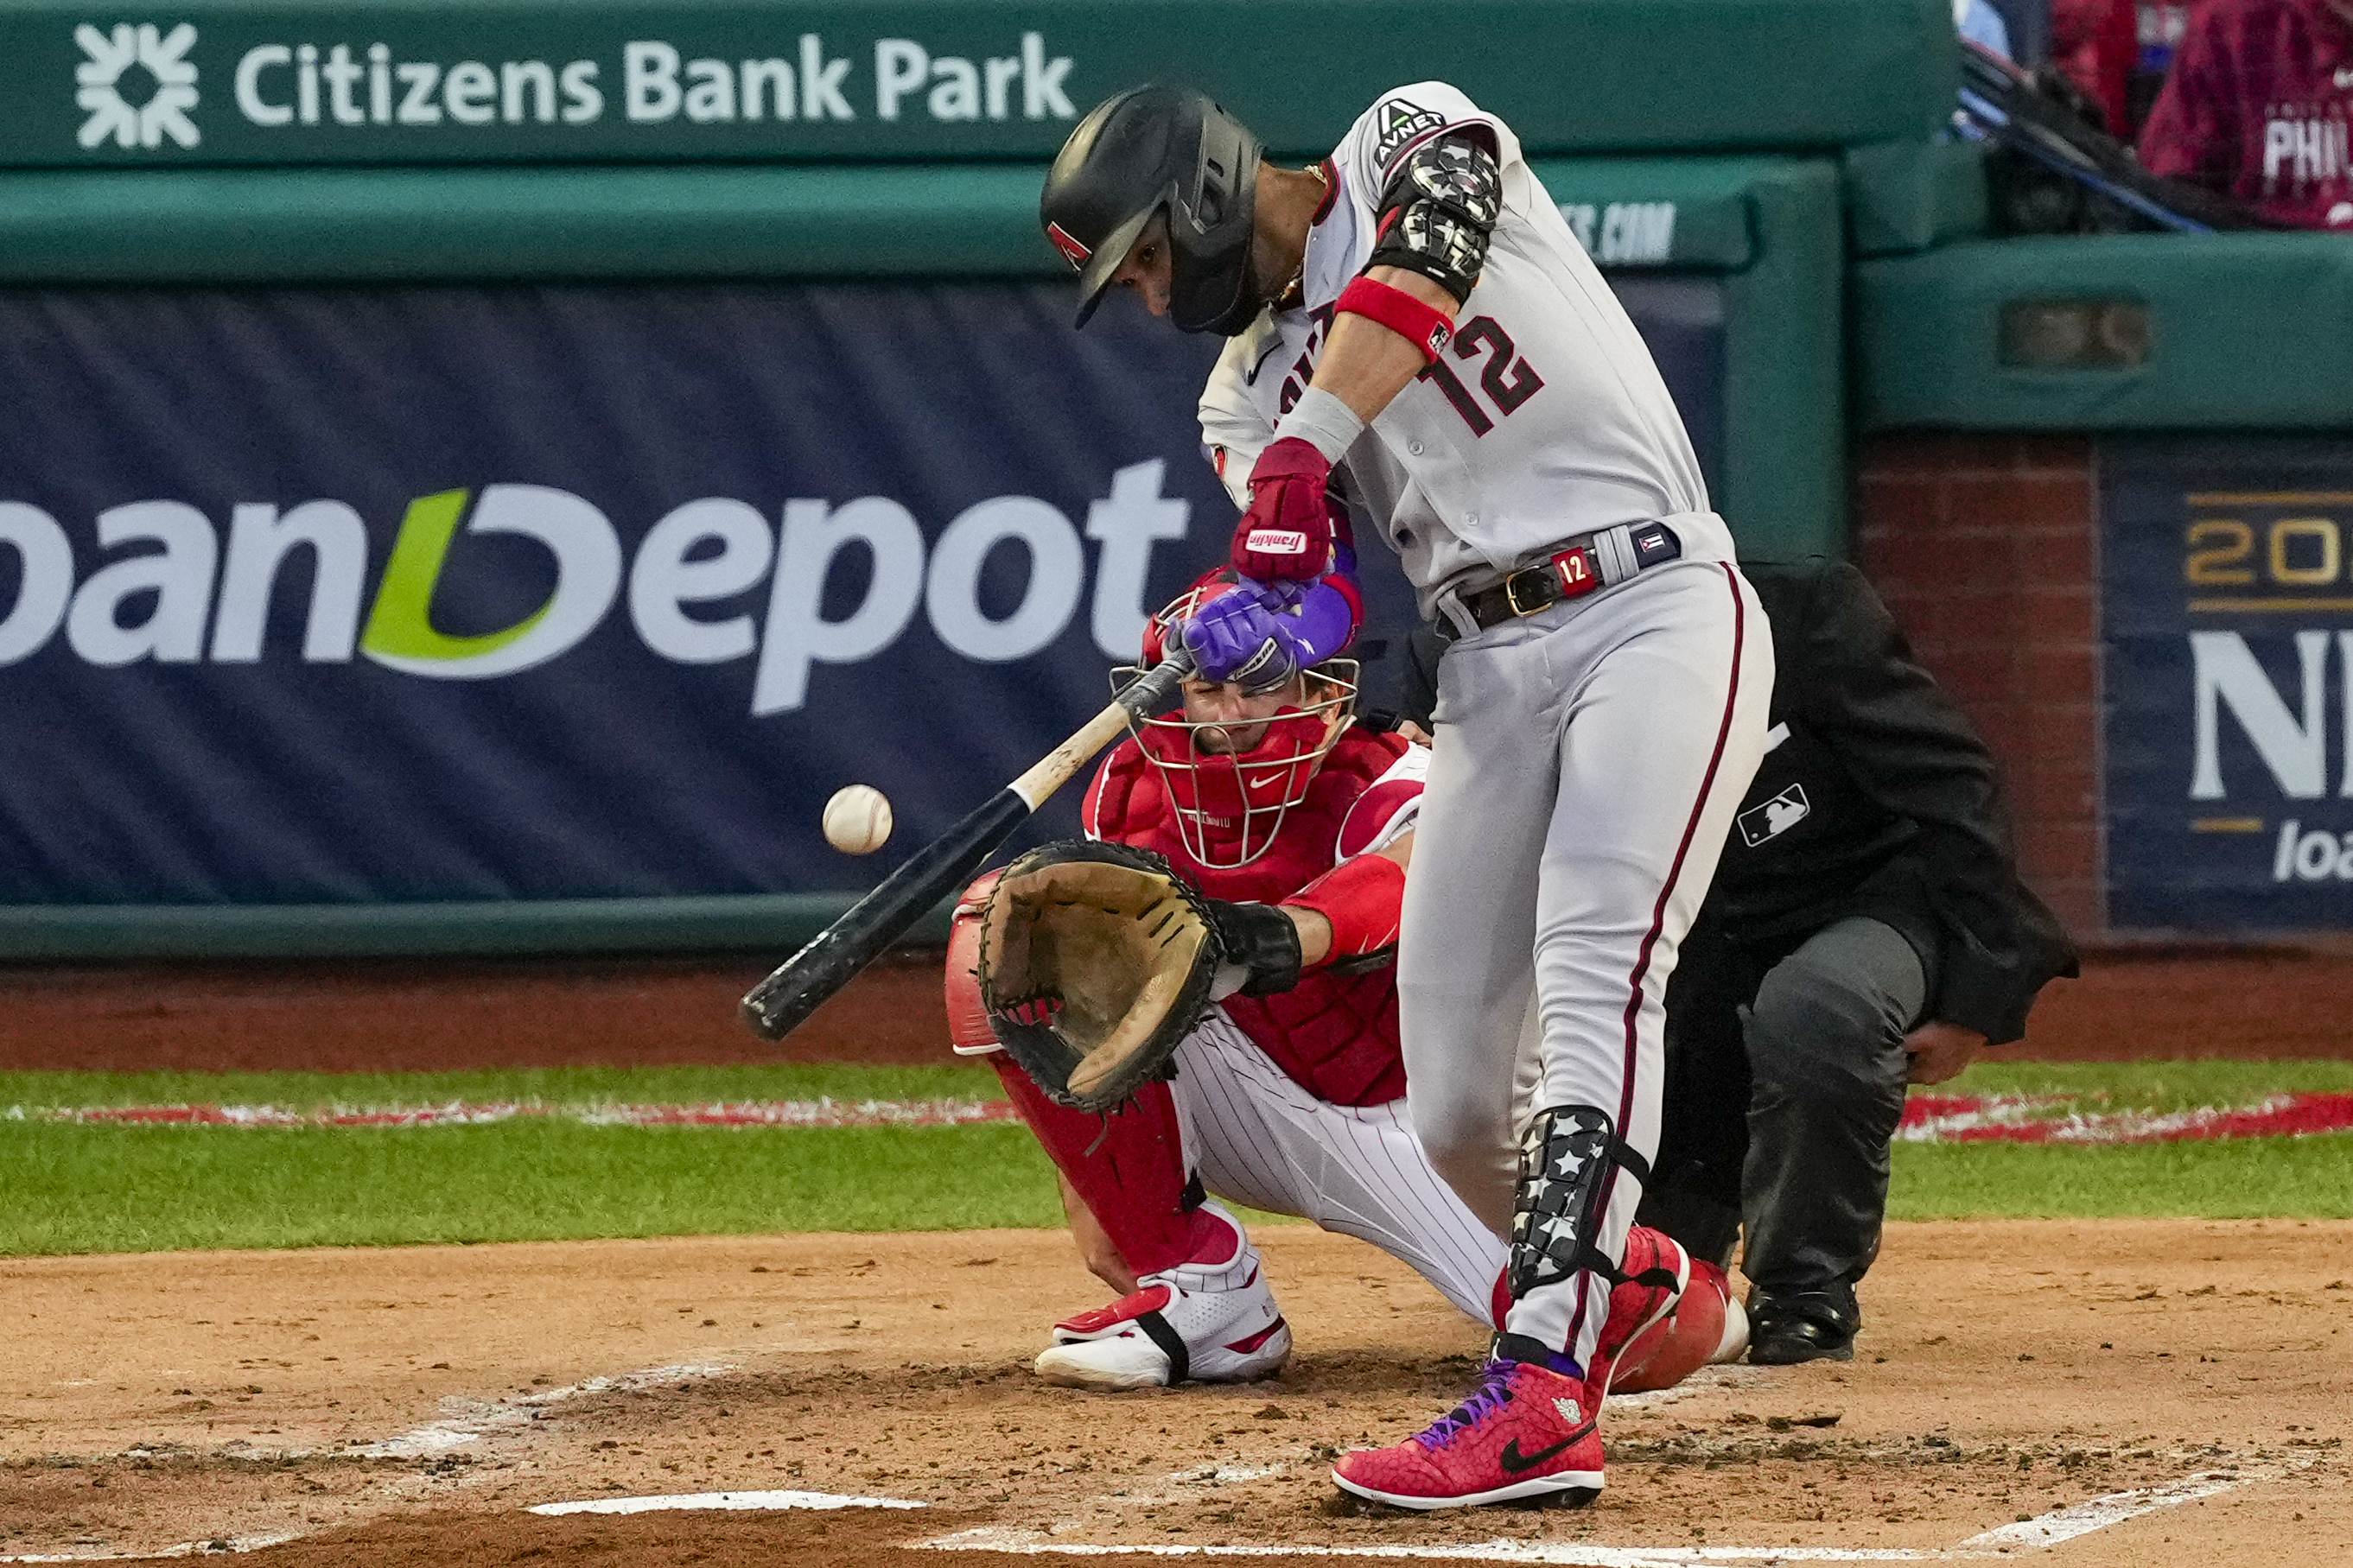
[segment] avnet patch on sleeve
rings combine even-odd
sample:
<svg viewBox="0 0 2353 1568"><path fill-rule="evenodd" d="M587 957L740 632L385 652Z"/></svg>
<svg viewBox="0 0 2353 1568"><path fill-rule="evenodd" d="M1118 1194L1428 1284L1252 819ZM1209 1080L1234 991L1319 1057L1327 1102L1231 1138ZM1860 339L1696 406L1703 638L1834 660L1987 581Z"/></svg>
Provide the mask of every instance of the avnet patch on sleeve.
<svg viewBox="0 0 2353 1568"><path fill-rule="evenodd" d="M1419 105L1400 96L1385 100L1376 107L1375 121L1377 132L1375 146L1375 162L1385 170L1398 154L1417 138L1441 128L1448 122L1445 115L1438 110Z"/></svg>

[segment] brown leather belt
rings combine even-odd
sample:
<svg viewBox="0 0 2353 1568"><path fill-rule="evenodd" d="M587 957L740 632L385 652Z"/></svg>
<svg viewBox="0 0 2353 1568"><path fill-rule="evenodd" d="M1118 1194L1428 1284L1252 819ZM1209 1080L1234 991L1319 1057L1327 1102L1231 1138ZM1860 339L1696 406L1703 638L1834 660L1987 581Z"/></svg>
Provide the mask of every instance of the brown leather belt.
<svg viewBox="0 0 2353 1568"><path fill-rule="evenodd" d="M1535 614L1564 600L1580 597L1623 581L1648 567L1681 557L1680 539L1663 521L1602 530L1576 537L1537 564L1517 571L1488 588L1459 595L1459 603L1482 630L1505 621Z"/></svg>

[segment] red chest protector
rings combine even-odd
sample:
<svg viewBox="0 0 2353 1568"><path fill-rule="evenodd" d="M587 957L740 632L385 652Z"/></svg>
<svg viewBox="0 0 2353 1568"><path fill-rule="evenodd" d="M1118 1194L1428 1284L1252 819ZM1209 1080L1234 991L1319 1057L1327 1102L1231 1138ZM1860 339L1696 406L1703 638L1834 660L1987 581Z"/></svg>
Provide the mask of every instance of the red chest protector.
<svg viewBox="0 0 2353 1568"><path fill-rule="evenodd" d="M1208 896L1229 901L1280 902L1333 868L1347 813L1410 744L1400 737L1353 726L1335 742L1299 803L1289 809L1271 847L1247 867L1206 868L1189 854L1180 837L1162 781L1131 736L1112 752L1090 786L1082 815L1090 831L1103 838L1154 849ZM1356 1106L1385 1103L1405 1095L1393 969L1387 967L1352 977L1310 971L1291 992L1261 998L1231 995L1219 1004L1228 1016L1297 1083L1328 1103Z"/></svg>

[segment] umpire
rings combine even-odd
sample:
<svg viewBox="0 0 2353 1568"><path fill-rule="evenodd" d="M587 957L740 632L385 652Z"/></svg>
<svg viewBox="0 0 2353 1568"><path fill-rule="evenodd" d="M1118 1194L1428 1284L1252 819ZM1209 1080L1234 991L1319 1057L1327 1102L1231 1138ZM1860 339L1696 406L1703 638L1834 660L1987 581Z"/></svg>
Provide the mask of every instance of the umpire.
<svg viewBox="0 0 2353 1568"><path fill-rule="evenodd" d="M1861 1317L1855 1289L1879 1251L1894 1134L1909 1083L1936 1084L1960 1073L1984 1047L2019 1039L2034 996L2052 976L2076 973L2075 952L2050 910L2020 882L1993 759L1957 704L1916 661L1881 599L1854 567L1815 555L1791 563L1742 563L1770 619L1777 670L1765 751L1666 996L1668 1054L1661 1142L1637 1222L1668 1231L1695 1257L1727 1266L1744 1227L1753 1362L1773 1364L1851 1357ZM1426 715L1436 644L1418 634L1405 692L1408 715Z"/></svg>
<svg viewBox="0 0 2353 1568"><path fill-rule="evenodd" d="M2076 973L2075 952L2050 910L2020 882L1994 760L1957 704L1917 662L1882 601L1855 567L1818 556L1789 563L1743 563L1771 620L1778 670L1765 756L1736 818L1714 884L1667 994L1669 1052L1662 1141L1641 1219L1676 1236L1694 1255L1729 1264L1736 1226L1744 1228L1753 1363L1850 1360L1861 1317L1855 1289L1880 1249L1891 1152L1908 1083L1936 1084L1959 1074L1985 1047L2018 1040L2037 992L2054 975Z"/></svg>

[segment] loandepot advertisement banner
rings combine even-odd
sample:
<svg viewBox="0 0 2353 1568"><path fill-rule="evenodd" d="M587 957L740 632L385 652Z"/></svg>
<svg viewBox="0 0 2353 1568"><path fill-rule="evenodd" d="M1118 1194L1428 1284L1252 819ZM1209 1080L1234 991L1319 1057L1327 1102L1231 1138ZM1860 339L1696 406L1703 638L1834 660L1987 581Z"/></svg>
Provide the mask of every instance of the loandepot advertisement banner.
<svg viewBox="0 0 2353 1568"><path fill-rule="evenodd" d="M1178 334L1121 300L1075 332L1063 284L0 292L0 904L297 903L729 894L859 889L1035 761L1107 701L1109 666L1136 657L1145 617L1224 555L1235 512L1200 454L1194 405L1219 341ZM1680 395L1704 414L1721 408L1721 330L1709 325L1714 284L1651 280L1636 304ZM852 781L881 786L896 806L898 840L872 861L837 855L818 830L823 801ZM1373 544L1367 595L1393 631L1410 602L1393 560ZM1075 832L1075 788L1031 832ZM1716 421L1694 420L1712 466Z"/></svg>
<svg viewBox="0 0 2353 1568"><path fill-rule="evenodd" d="M2103 439L2099 450L2105 557L2107 857L2111 923L2122 927L2221 931L2353 928L2353 440L2243 436L2201 438Z"/></svg>
<svg viewBox="0 0 2353 1568"><path fill-rule="evenodd" d="M1214 346L1121 310L1074 333L1065 286L725 287L0 294L0 903L316 902L767 892L866 886L876 866L831 852L817 831L822 801L848 782L878 784L897 805L901 852L954 821L1106 701L1108 664L1135 655L1144 617L1222 552L1234 512L1200 458L1192 410Z"/></svg>

